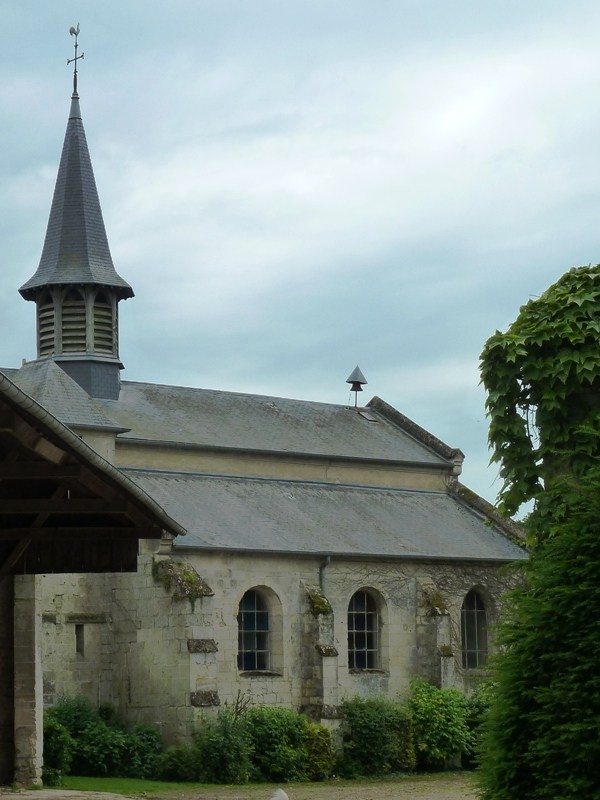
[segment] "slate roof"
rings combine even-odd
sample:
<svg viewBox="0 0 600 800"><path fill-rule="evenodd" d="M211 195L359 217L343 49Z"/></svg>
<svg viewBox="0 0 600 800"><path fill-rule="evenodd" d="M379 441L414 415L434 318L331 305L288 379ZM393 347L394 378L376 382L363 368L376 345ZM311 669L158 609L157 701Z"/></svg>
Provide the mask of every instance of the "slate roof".
<svg viewBox="0 0 600 800"><path fill-rule="evenodd" d="M492 524L452 493L339 485L311 482L124 469L125 474L151 496L189 532L184 541L176 544L186 548L296 554L322 554L367 557L508 562L525 558L525 551L512 542L500 528Z"/></svg>
<svg viewBox="0 0 600 800"><path fill-rule="evenodd" d="M128 283L117 274L112 261L81 115L78 96L73 94L70 112L41 259L37 271L19 290L24 299L34 299L36 289L44 285L98 284L115 288L118 298L132 297L134 293Z"/></svg>
<svg viewBox="0 0 600 800"><path fill-rule="evenodd" d="M368 415L377 421L369 421L357 409L346 406L213 390L123 381L118 401L105 400L101 401L107 415L120 427L129 430L121 437L161 442L177 442L214 448L301 454L419 464L423 466L448 468L449 459L407 433L376 410L369 409Z"/></svg>
<svg viewBox="0 0 600 800"><path fill-rule="evenodd" d="M25 363L20 369L3 369L2 372L6 375L24 392L32 397L63 423L71 427L109 429L119 433L120 430L106 413L101 404L86 392L51 358L47 358Z"/></svg>
<svg viewBox="0 0 600 800"><path fill-rule="evenodd" d="M515 544L515 532L484 501L474 502L469 490L423 491L305 481L122 468L123 473L158 503L188 534L182 546L200 549L338 555L365 557L476 560L502 563L525 558L525 551ZM92 399L50 358L4 371L25 391L32 394L60 420L76 427L108 428L118 433L118 439L164 445L307 456L412 465L449 471L462 460L462 453L444 444L376 397L365 410L339 405L203 389L123 381L119 400Z"/></svg>

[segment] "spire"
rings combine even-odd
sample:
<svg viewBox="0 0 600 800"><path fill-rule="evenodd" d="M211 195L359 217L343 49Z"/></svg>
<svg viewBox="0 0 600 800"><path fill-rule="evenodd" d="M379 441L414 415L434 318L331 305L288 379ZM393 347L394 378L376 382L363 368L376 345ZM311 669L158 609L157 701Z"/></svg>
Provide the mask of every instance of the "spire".
<svg viewBox="0 0 600 800"><path fill-rule="evenodd" d="M78 53L79 24L69 30L74 39L75 55L66 62L73 65L73 90L69 116L41 258L36 273L18 290L24 299L35 301L37 309L37 336L38 358L51 357L89 393L95 396L118 397L120 361L118 351L118 301L134 296L132 288L115 270L110 251L81 115L77 85L77 64L85 55Z"/></svg>
<svg viewBox="0 0 600 800"><path fill-rule="evenodd" d="M120 300L135 295L129 284L120 277L114 267L110 251L83 125L77 91L77 62L85 54L77 55L79 25L70 29L75 38L75 58L67 60L67 64L74 63L73 88L70 112L41 259L37 271L19 290L26 300L35 300L36 290L43 286L93 283L114 287Z"/></svg>

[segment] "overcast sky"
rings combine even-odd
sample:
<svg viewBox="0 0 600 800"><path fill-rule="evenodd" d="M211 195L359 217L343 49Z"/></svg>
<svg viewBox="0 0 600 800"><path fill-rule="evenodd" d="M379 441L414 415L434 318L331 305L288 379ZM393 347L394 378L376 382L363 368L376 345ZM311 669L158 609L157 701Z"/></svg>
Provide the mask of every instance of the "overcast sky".
<svg viewBox="0 0 600 800"><path fill-rule="evenodd" d="M72 81L70 26L80 22L79 90L83 118L115 267L134 289L136 297L121 304L121 354L126 379L222 389L337 403L350 401L346 379L358 363L368 381L362 401L376 394L467 456L461 480L492 502L499 488L495 468L488 468L487 425L477 363L485 341L497 329L505 330L525 301L538 295L570 267L600 262L600 4L595 0L412 1L404 0L104 0L96 3L0 1L0 206L2 366L15 366L36 356L34 305L22 300L16 290L37 270L68 114Z"/></svg>

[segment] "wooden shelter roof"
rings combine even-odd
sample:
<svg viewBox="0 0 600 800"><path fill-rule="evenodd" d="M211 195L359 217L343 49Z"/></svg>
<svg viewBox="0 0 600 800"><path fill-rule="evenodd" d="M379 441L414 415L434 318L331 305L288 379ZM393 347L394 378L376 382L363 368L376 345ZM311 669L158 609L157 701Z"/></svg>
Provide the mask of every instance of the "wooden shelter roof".
<svg viewBox="0 0 600 800"><path fill-rule="evenodd" d="M87 445L75 434L0 372L0 577L5 574L136 571L139 539L158 539L164 534L177 535L186 533L149 495Z"/></svg>

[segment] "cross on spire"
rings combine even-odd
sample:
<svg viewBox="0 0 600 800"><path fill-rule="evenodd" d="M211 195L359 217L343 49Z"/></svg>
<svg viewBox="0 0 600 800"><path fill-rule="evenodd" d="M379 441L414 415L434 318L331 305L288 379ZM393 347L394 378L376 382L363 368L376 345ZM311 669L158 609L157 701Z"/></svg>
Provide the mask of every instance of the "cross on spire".
<svg viewBox="0 0 600 800"><path fill-rule="evenodd" d="M73 96L77 98L77 61L84 58L84 54L82 51L81 55L78 55L78 37L80 30L80 26L78 22L76 27L72 26L69 31L71 36L75 36L74 49L75 54L73 58L67 60L67 65L74 62L73 85Z"/></svg>

